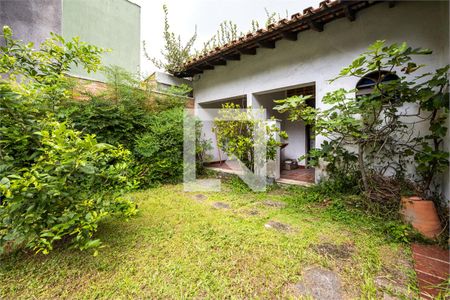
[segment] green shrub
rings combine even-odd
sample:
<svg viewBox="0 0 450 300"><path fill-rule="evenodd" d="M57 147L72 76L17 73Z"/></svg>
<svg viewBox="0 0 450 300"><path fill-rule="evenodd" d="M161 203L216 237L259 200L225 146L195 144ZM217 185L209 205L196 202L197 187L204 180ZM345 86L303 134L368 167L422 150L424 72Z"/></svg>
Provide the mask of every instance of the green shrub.
<svg viewBox="0 0 450 300"><path fill-rule="evenodd" d="M117 103L112 103L110 99L105 99L101 97L94 97L88 102L81 102L73 101L66 103L64 118L73 123L74 128L80 131L91 134L95 134L97 138L100 142L108 143L114 145L122 145L128 149L133 149L136 137L145 132L147 125L148 113L137 101L129 100L122 100Z"/></svg>
<svg viewBox="0 0 450 300"><path fill-rule="evenodd" d="M30 168L24 168L15 173L3 178L0 187L0 191L4 196L0 210L0 219L4 221L0 226L0 249L9 241L16 243L24 243L29 247L46 254L52 249L55 242L66 237L82 249L86 249L99 245L99 241L91 239L98 226L99 221L108 215L119 213L124 216L131 216L135 211L135 206L127 200L118 197L119 193L134 187L132 183L128 182L127 174L131 156L129 151L106 144L98 143L92 135L81 136L81 133L67 128L65 124L51 122L43 125L44 129L35 133L40 139L42 153L34 162Z"/></svg>
<svg viewBox="0 0 450 300"><path fill-rule="evenodd" d="M183 109L179 108L175 108L152 115L149 120L148 124L147 131L138 137L136 141L135 152L138 159L144 165L141 174L145 183L152 184L166 182L176 182L181 180L183 176Z"/></svg>
<svg viewBox="0 0 450 300"><path fill-rule="evenodd" d="M101 142L117 145L121 144L128 149L133 149L135 145L135 140L137 136L143 133L146 129L149 111L146 106L147 104L148 94L139 88L139 80L132 74L118 67L112 67L105 68L105 73L108 80L106 93L96 95L89 95L89 101L68 101L64 103L64 107L59 111L59 120L69 120L77 130L96 135L97 139Z"/></svg>
<svg viewBox="0 0 450 300"><path fill-rule="evenodd" d="M179 182L183 175L183 109L186 104L186 97L192 90L189 86L185 85L170 87L165 94L158 94L141 89L138 79L133 75L118 67L110 67L105 69L108 79L106 92L99 95L89 95L89 101L67 101L59 113L60 120L68 120L76 129L86 133L95 134L98 141L118 146L121 145L132 153L134 157L130 168L135 177L140 181L142 187L165 182ZM197 154L200 161L204 160L204 153L209 146L208 142L198 139ZM198 163L197 170L202 171L202 164ZM197 132L198 137L201 132Z"/></svg>
<svg viewBox="0 0 450 300"><path fill-rule="evenodd" d="M85 135L57 121L54 115L59 113L60 103L69 98L69 82L64 73L70 70L70 65L79 64L89 71L98 70L102 49L80 42L77 38L67 42L61 37L56 35L44 42L38 50L33 50L33 45L14 40L10 29L6 26L3 31L6 45L0 48L0 73L7 74L0 78L0 253L14 246L23 246L47 253L52 250L56 241L67 240L80 249L94 248L100 245L100 241L93 238L99 222L108 215L117 214L127 217L135 213L135 207L130 201L119 198L119 194L137 185L128 179L128 172L131 158L129 151L122 148L100 143L91 135Z"/></svg>

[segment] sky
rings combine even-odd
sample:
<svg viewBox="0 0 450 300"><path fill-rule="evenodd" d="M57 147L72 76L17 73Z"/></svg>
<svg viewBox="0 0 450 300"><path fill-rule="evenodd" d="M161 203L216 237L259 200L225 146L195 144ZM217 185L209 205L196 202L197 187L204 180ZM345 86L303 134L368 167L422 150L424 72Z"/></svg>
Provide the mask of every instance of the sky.
<svg viewBox="0 0 450 300"><path fill-rule="evenodd" d="M289 18L292 14L299 12L308 7L318 7L320 0L130 0L141 6L141 40L146 41L148 53L153 57L161 57L160 53L165 44L162 36L164 21L164 14L162 9L163 3L167 4L169 11L169 21L171 28L175 33L180 35L185 43L194 33L197 27L197 38L196 47L200 49L204 42L210 39L216 32L221 22L225 20L230 20L237 24L239 31L246 32L251 29L251 20L258 20L260 26L264 26L266 18L265 7L270 12L275 12L279 13L281 17L285 17L287 9ZM141 50L141 72L144 77L152 73L157 69L144 56Z"/></svg>

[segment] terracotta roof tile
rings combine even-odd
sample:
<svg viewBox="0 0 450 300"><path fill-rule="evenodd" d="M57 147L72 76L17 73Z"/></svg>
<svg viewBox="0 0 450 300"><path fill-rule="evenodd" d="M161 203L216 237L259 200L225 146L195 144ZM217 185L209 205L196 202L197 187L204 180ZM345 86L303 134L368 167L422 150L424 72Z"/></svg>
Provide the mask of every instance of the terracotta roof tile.
<svg viewBox="0 0 450 300"><path fill-rule="evenodd" d="M319 23L320 27L318 31L322 30L324 24L331 22L335 19L345 17L345 10L350 9L355 12L373 5L385 1L376 1L372 2L359 0L350 1L342 0L325 0L320 3L318 8L309 7L304 9L302 15L300 12L292 15L290 20L286 19L282 19L269 25L267 29L259 29L255 32L251 32L239 38L224 45L217 47L206 54L202 54L188 61L185 66L185 70L175 75L180 77L193 75L194 70L201 69L200 65L207 64L213 60L224 59L223 55L235 54L239 54L239 50L246 49L253 49L259 47L263 42L267 41L274 42L287 36L287 33L296 34L300 31L311 29L311 22Z"/></svg>

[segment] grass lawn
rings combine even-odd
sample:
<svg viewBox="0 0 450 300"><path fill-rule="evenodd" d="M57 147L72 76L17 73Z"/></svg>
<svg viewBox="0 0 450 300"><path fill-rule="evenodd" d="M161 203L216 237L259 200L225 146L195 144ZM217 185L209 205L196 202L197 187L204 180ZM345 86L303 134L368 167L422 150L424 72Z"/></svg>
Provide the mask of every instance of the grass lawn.
<svg viewBox="0 0 450 300"><path fill-rule="evenodd" d="M0 259L0 298L137 298L228 298L232 299L253 298L266 299L299 297L295 285L304 281L305 272L313 268L331 270L340 279L343 298L383 298L382 285L385 292L411 289L409 297L415 294L414 274L411 269L409 247L389 241L380 229L380 222L356 213L345 213L329 201L311 201L323 200L319 194L300 188L278 188L265 193L254 193L243 190L239 185L227 183L221 193L184 193L182 185L168 185L128 195L136 200L139 206L139 215L127 222L111 219L101 225L98 236L105 244L96 258L91 253L59 248L46 256L20 252ZM265 225L271 221L276 222L270 227Z"/></svg>

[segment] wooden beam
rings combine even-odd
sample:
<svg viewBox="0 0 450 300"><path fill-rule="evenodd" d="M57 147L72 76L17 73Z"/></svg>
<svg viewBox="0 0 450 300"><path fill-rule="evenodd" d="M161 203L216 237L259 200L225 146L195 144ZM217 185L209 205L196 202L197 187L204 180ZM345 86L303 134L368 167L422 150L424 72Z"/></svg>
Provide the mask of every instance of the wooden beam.
<svg viewBox="0 0 450 300"><path fill-rule="evenodd" d="M273 41L261 41L257 42L258 45L263 48L274 49L275 47L275 42Z"/></svg>
<svg viewBox="0 0 450 300"><path fill-rule="evenodd" d="M242 54L247 55L256 55L256 49L254 48L252 49L241 49L237 50Z"/></svg>
<svg viewBox="0 0 450 300"><path fill-rule="evenodd" d="M308 24L310 28L311 29L318 32L322 32L324 27L323 23L321 23L314 21L310 20L312 21L308 21Z"/></svg>
<svg viewBox="0 0 450 300"><path fill-rule="evenodd" d="M297 37L298 33L290 32L283 32L281 33L283 37L284 38L291 41L297 41Z"/></svg>
<svg viewBox="0 0 450 300"><path fill-rule="evenodd" d="M356 19L356 16L354 11L347 5L345 6L344 7L344 12L346 17L352 22Z"/></svg>
<svg viewBox="0 0 450 300"><path fill-rule="evenodd" d="M223 56L224 59L229 60L239 61L240 59L240 54L231 54L229 55Z"/></svg>
<svg viewBox="0 0 450 300"><path fill-rule="evenodd" d="M221 59L216 61L215 61L211 63L212 65L216 66L221 65L223 66L227 64L225 60Z"/></svg>
<svg viewBox="0 0 450 300"><path fill-rule="evenodd" d="M213 70L214 68L214 66L210 64L205 64L199 67L202 68L204 70Z"/></svg>

